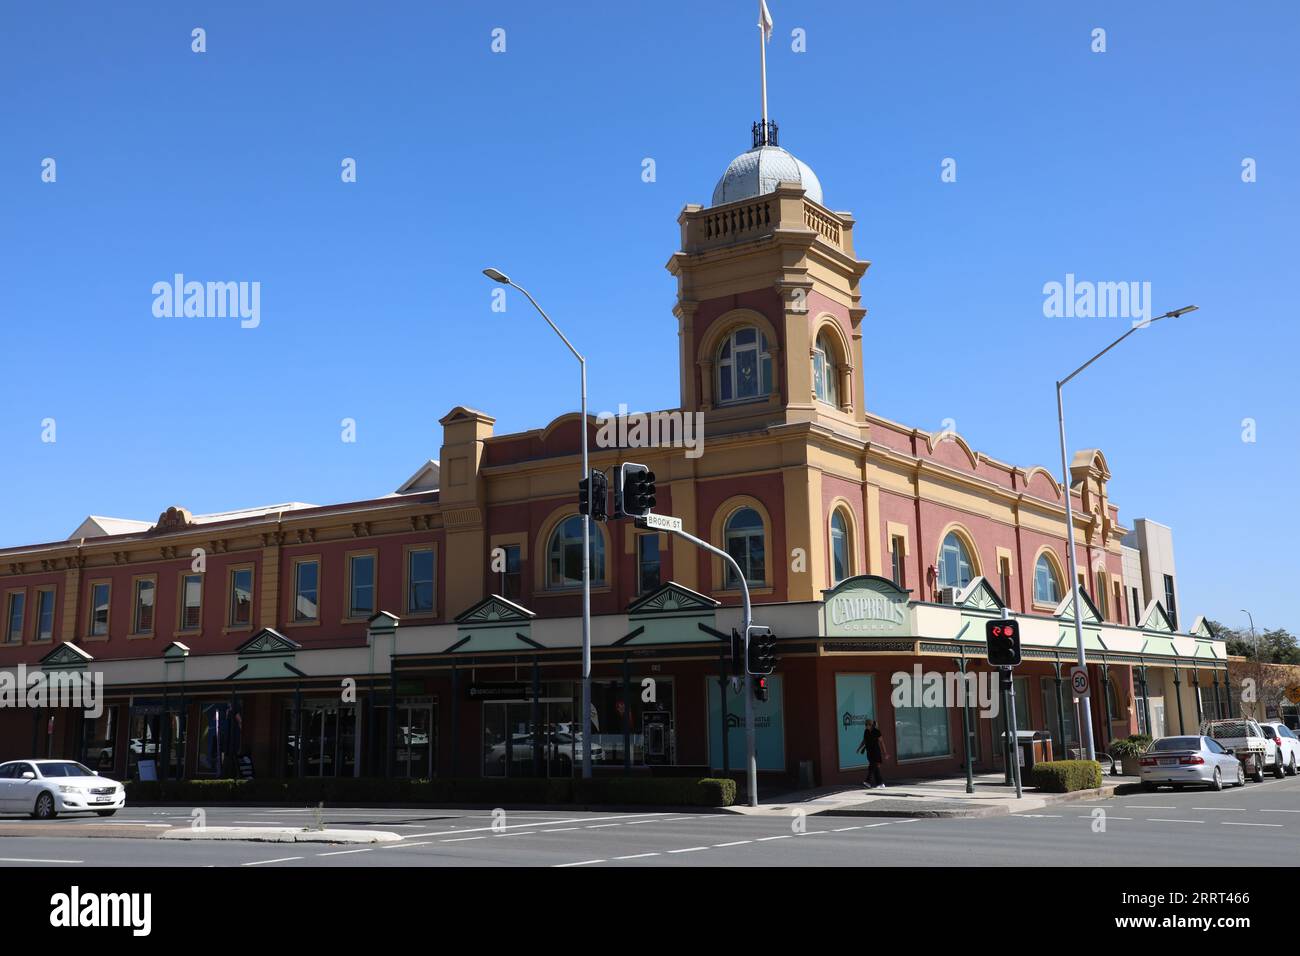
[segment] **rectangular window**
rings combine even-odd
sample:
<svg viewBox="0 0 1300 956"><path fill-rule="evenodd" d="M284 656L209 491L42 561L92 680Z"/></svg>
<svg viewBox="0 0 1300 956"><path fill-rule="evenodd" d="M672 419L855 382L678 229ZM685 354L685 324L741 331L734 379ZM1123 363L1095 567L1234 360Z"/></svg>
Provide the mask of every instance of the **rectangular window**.
<svg viewBox="0 0 1300 956"><path fill-rule="evenodd" d="M406 609L407 613L432 613L435 609L435 554L433 549L409 550L407 560L407 594Z"/></svg>
<svg viewBox="0 0 1300 956"><path fill-rule="evenodd" d="M1105 580L1104 573L1099 571L1096 575L1096 586L1095 597L1101 617L1103 621L1108 619L1108 610L1107 591Z"/></svg>
<svg viewBox="0 0 1300 956"><path fill-rule="evenodd" d="M1118 582L1114 582L1113 586L1114 604L1116 611L1116 619L1117 623L1123 623L1122 618L1123 601L1122 592L1122 585Z"/></svg>
<svg viewBox="0 0 1300 956"><path fill-rule="evenodd" d="M375 556L371 554L349 556L349 618L367 618L375 612Z"/></svg>
<svg viewBox="0 0 1300 956"><path fill-rule="evenodd" d="M183 576L182 582L180 630L198 630L201 626L202 587L202 574L192 574Z"/></svg>
<svg viewBox="0 0 1300 956"><path fill-rule="evenodd" d="M154 622L154 608L156 592L156 586L154 581L150 579L139 579L135 583L133 622L132 634L145 634L152 633Z"/></svg>
<svg viewBox="0 0 1300 956"><path fill-rule="evenodd" d="M905 543L902 536L896 535L891 537L891 553L892 579L895 585L901 588L906 588L905 557Z"/></svg>
<svg viewBox="0 0 1300 956"><path fill-rule="evenodd" d="M1178 626L1177 617L1177 611L1174 584L1174 578L1167 574L1163 576L1165 595L1165 603L1172 627L1176 630Z"/></svg>
<svg viewBox="0 0 1300 956"><path fill-rule="evenodd" d="M230 571L230 584L229 625L235 628L250 627L252 623L253 589L253 568L240 568Z"/></svg>
<svg viewBox="0 0 1300 956"><path fill-rule="evenodd" d="M901 760L946 756L950 753L949 730L949 710L943 706L923 706L923 682L916 681L909 675L902 675L907 678L903 685L894 690L903 700L916 706L894 707L897 757Z"/></svg>
<svg viewBox="0 0 1300 956"><path fill-rule="evenodd" d="M295 563L295 593L293 620L297 622L317 621L319 617L318 591L319 587L319 562L315 560L302 560Z"/></svg>
<svg viewBox="0 0 1300 956"><path fill-rule="evenodd" d="M1004 604L1009 607L1011 606L1011 567L1009 558L1004 557L999 560L999 571L1001 591L1001 596Z"/></svg>
<svg viewBox="0 0 1300 956"><path fill-rule="evenodd" d="M522 592L521 546L517 545L504 545L504 568L501 572L501 596L511 600L520 600Z"/></svg>
<svg viewBox="0 0 1300 956"><path fill-rule="evenodd" d="M17 591L8 595L5 623L5 641L11 643L17 643L22 641L24 615L25 611L25 592Z"/></svg>
<svg viewBox="0 0 1300 956"><path fill-rule="evenodd" d="M109 619L111 592L111 585L106 582L91 585L90 630L90 636L107 636L109 632Z"/></svg>
<svg viewBox="0 0 1300 956"><path fill-rule="evenodd" d="M51 588L37 590L36 625L35 640L40 641L52 640L54 626L55 590Z"/></svg>
<svg viewBox="0 0 1300 956"><path fill-rule="evenodd" d="M659 588L661 581L660 539L658 533L641 535L637 539L638 577L638 593L643 594Z"/></svg>
<svg viewBox="0 0 1300 956"><path fill-rule="evenodd" d="M1133 614L1131 624L1136 627L1142 625L1141 617L1142 611L1139 590L1135 587L1131 589L1131 599Z"/></svg>

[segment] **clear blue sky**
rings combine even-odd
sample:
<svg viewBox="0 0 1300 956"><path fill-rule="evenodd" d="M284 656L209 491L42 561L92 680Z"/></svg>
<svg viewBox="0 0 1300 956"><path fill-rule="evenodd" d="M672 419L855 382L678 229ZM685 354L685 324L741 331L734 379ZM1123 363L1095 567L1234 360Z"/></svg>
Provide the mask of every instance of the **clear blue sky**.
<svg viewBox="0 0 1300 956"><path fill-rule="evenodd" d="M678 245L677 213L686 202L706 203L725 163L746 148L758 107L756 1L637 3L8 3L0 43L0 312L4 377L0 422L0 546L62 538L88 513L152 519L173 502L201 512L293 499L324 503L389 492L440 445L439 417L462 402L496 415L498 433L539 426L575 406L576 370L558 342L520 300L494 314L481 266L495 264L532 289L591 360L591 409L671 407L677 401L674 283L662 266ZM1140 332L1068 389L1070 446L1104 449L1124 522L1145 515L1174 527L1184 615L1196 614L1300 630L1289 487L1297 473L1296 156L1298 10L1294 2L771 2L770 101L783 143L818 171L830 207L855 213L857 252L874 263L864 283L867 406L885 416L937 430L948 417L975 447L1003 460L1058 469L1053 382L1127 327L1126 319L1044 318L1042 285L1072 273L1085 280L1151 282L1156 312L1194 302L1202 311ZM151 286L179 272L193 279L261 282L261 327L241 330L236 320L154 318ZM342 158L357 159L358 183L340 183ZM340 442L342 418L357 419L357 443ZM206 28L208 52L191 53L192 28ZM1092 28L1107 30L1107 53L1090 52ZM939 182L944 157L957 160L957 183ZM490 52L492 28L506 29L507 53ZM1242 158L1258 161L1258 182L1241 182ZM57 183L40 182L43 158L57 160ZM57 420L57 443L41 443L42 419ZM793 28L807 30L807 53L790 51ZM656 160L657 181L641 181L643 158ZM1257 421L1257 442L1240 440L1246 417Z"/></svg>

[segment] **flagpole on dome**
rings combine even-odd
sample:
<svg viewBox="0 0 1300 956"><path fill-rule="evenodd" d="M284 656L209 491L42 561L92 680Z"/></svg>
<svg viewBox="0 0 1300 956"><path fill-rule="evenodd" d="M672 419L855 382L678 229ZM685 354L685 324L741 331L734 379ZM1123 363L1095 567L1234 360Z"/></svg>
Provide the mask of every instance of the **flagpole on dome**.
<svg viewBox="0 0 1300 956"><path fill-rule="evenodd" d="M758 145L767 145L769 141L768 109L766 75L766 45L771 39L773 26L773 22L765 0L760 0L760 19L758 23L760 34L761 83L762 93L762 117L761 140Z"/></svg>

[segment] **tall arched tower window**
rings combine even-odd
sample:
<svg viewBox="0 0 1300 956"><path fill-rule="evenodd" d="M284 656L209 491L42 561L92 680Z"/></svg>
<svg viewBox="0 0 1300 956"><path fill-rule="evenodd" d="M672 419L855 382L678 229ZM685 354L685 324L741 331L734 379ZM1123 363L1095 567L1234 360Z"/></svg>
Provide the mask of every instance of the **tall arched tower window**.
<svg viewBox="0 0 1300 956"><path fill-rule="evenodd" d="M832 406L839 407L839 388L840 366L835 347L828 333L823 331L816 338L813 359L813 367L814 389L817 399Z"/></svg>
<svg viewBox="0 0 1300 956"><path fill-rule="evenodd" d="M737 329L729 335L720 348L717 361L717 393L719 403L741 402L765 398L772 389L772 363L766 336L751 325Z"/></svg>

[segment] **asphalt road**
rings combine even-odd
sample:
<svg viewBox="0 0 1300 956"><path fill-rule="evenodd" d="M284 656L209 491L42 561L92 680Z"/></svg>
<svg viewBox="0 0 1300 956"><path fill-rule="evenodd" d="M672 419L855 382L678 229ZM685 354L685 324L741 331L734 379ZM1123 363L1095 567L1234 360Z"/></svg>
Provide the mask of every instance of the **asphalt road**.
<svg viewBox="0 0 1300 956"><path fill-rule="evenodd" d="M0 866L227 866L265 867L450 866L860 866L864 865L1089 866L1295 866L1300 860L1300 778L1286 778L1229 790L1140 793L1111 799L1057 804L1036 813L977 819L914 819L829 816L752 816L715 813L508 811L499 820L486 810L327 809L323 818L328 826L388 829L403 836L400 844L356 846L99 838L41 835L46 823L9 816L0 819L32 835L0 837ZM311 810L259 807L208 808L207 825L306 825L314 820ZM123 810L110 822L188 827L189 809L140 807ZM94 817L62 817L58 822L100 827L106 822Z"/></svg>

